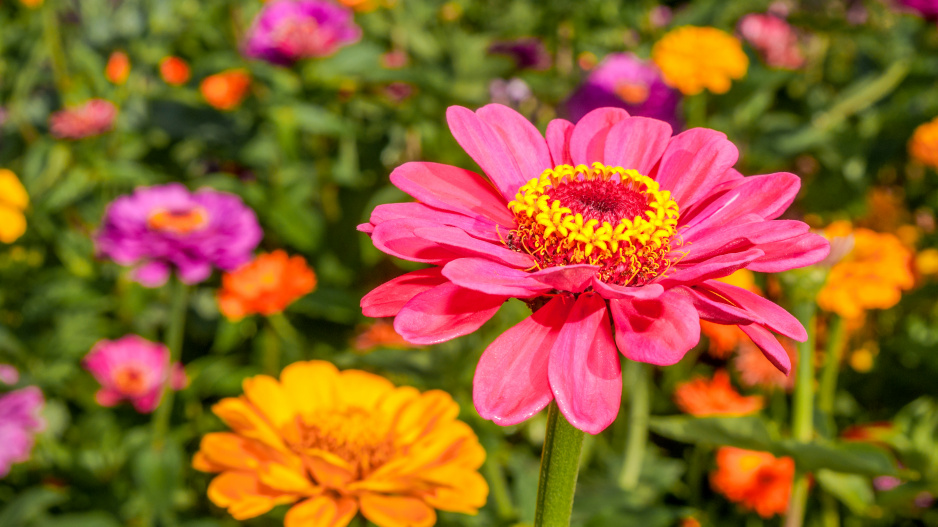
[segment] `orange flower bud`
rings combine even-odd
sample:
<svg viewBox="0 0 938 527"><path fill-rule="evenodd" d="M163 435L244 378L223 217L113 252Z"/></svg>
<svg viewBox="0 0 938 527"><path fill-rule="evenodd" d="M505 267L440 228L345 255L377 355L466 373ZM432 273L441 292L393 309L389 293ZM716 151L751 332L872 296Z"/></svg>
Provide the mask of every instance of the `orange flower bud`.
<svg viewBox="0 0 938 527"><path fill-rule="evenodd" d="M230 69L205 78L200 85L200 91L207 102L214 107L221 110L230 110L236 108L243 100L250 86L251 79L249 73L243 69Z"/></svg>
<svg viewBox="0 0 938 527"><path fill-rule="evenodd" d="M190 68L187 62L179 57L171 56L167 56L162 59L159 64L160 74L163 80L168 84L175 86L179 86L187 83L191 75Z"/></svg>
<svg viewBox="0 0 938 527"><path fill-rule="evenodd" d="M106 78L113 84L121 85L125 83L129 75L131 67L130 61L128 55L122 51L116 51L111 54L106 66L105 73Z"/></svg>

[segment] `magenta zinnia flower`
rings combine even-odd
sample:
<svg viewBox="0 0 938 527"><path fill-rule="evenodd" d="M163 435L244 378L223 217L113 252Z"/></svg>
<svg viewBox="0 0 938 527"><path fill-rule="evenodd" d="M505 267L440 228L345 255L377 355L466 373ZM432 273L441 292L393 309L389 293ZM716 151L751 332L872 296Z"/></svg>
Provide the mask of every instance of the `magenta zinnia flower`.
<svg viewBox="0 0 938 527"><path fill-rule="evenodd" d="M117 114L117 107L109 101L102 99L91 99L81 105L64 109L54 113L50 117L50 129L53 136L62 139L71 139L75 140L103 134L111 129Z"/></svg>
<svg viewBox="0 0 938 527"><path fill-rule="evenodd" d="M361 29L354 23L353 11L325 0L271 0L262 9L248 31L244 47L244 54L249 57L262 59L275 64L288 65L303 58L330 56L341 47L358 41L361 36Z"/></svg>
<svg viewBox="0 0 938 527"><path fill-rule="evenodd" d="M606 56L603 60L591 73L587 79L566 102L566 108L571 119L576 122L589 112L601 107L613 107L625 109L633 116L649 117L665 121L674 129L682 128L682 124L677 112L677 106L681 99L680 92L666 85L657 66L653 63L641 60L633 54L623 53L614 53Z"/></svg>
<svg viewBox="0 0 938 527"><path fill-rule="evenodd" d="M98 403L107 407L115 406L122 401L130 401L138 412L145 413L152 412L159 404L168 380L171 388L177 390L184 388L188 382L181 364L177 363L170 366L170 353L167 347L159 343L154 343L136 335L128 335L115 341L103 340L96 344L83 361L84 366L102 386L95 396Z"/></svg>
<svg viewBox="0 0 938 527"><path fill-rule="evenodd" d="M179 183L139 188L131 195L119 197L108 206L102 225L95 238L98 253L120 264L137 266L133 274L134 279L148 287L156 287L166 282L172 266L176 268L182 281L190 284L206 280L215 266L224 270L232 270L252 259L252 252L263 236L254 212L235 195L206 188L193 193Z"/></svg>
<svg viewBox="0 0 938 527"><path fill-rule="evenodd" d="M43 397L41 391L37 388L32 386L0 395L0 478L5 477L9 472L11 465L28 460L34 441L34 435L45 427L45 423L40 414L43 403Z"/></svg>
<svg viewBox="0 0 938 527"><path fill-rule="evenodd" d="M802 67L805 61L796 31L788 22L781 18L770 14L761 14L753 13L745 16L739 21L738 30L743 38L758 51L760 55L767 65L775 68L795 70Z"/></svg>
<svg viewBox="0 0 938 527"><path fill-rule="evenodd" d="M395 316L394 329L412 344L434 344L476 331L509 298L523 299L535 313L497 338L483 353L474 377L474 402L481 416L504 425L520 423L556 399L560 411L575 427L595 435L617 416L622 388L619 351L629 359L659 365L675 364L699 341L699 319L740 326L779 370L790 371L789 359L773 332L804 341L805 329L786 311L750 291L714 280L742 268L774 273L823 260L830 247L800 221L776 220L795 198L801 181L787 172L745 178L733 168L739 152L724 134L708 129L692 129L673 137L669 124L649 118L631 117L622 109L603 108L590 113L575 125L562 119L549 123L545 139L531 123L505 106L487 105L476 112L453 106L446 113L453 136L488 176L488 180L466 169L418 161L397 167L390 180L419 202L381 205L374 210L369 223L359 226L384 253L433 267L411 272L380 286L362 298L363 313L374 318Z"/></svg>
<svg viewBox="0 0 938 527"><path fill-rule="evenodd" d="M899 3L904 6L919 13L921 17L931 20L938 19L938 0L899 0Z"/></svg>

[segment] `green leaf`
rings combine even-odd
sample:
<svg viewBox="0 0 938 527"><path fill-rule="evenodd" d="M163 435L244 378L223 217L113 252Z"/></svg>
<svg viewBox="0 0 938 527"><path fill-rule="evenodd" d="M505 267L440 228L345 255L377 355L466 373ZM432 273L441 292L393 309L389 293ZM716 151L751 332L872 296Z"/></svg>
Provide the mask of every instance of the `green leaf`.
<svg viewBox="0 0 938 527"><path fill-rule="evenodd" d="M60 515L38 523L37 527L120 527L120 523L107 513L100 511L95 512Z"/></svg>
<svg viewBox="0 0 938 527"><path fill-rule="evenodd" d="M819 485L826 491L840 500L855 514L864 515L869 507L874 504L874 494L869 480L860 475L835 472L830 470L823 469L816 472L815 477Z"/></svg>
<svg viewBox="0 0 938 527"><path fill-rule="evenodd" d="M65 501L67 497L63 492L42 488L32 488L22 492L0 511L0 526L25 526L36 520L52 507Z"/></svg>
<svg viewBox="0 0 938 527"><path fill-rule="evenodd" d="M840 472L873 476L898 474L896 465L891 455L884 449L865 443L843 442L831 442L819 440L809 443L801 443L791 440L785 440L772 445L771 451L776 455L787 455L793 457L799 470L810 472L814 472L820 469L828 469Z"/></svg>
<svg viewBox="0 0 938 527"><path fill-rule="evenodd" d="M707 417L697 418L689 416L673 416L651 418L650 429L657 434L676 440L695 444L726 445L753 450L769 450L771 440L768 427L763 419L754 416L732 417Z"/></svg>

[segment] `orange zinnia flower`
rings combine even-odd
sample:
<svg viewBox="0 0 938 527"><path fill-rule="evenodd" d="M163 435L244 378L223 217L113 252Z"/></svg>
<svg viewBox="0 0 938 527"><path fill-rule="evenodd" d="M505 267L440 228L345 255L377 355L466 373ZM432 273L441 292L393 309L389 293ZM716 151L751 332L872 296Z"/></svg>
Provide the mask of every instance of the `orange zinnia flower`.
<svg viewBox="0 0 938 527"><path fill-rule="evenodd" d="M392 323L379 320L368 326L355 338L354 346L357 351L366 352L374 348L381 346L389 348L404 349L416 347L407 341L395 331Z"/></svg>
<svg viewBox="0 0 938 527"><path fill-rule="evenodd" d="M717 470L712 473L710 479L712 488L732 501L738 503L746 510L753 510L765 519L786 511L795 470L794 460L789 457L776 458L769 453L745 450L732 447L721 447L716 454Z"/></svg>
<svg viewBox="0 0 938 527"><path fill-rule="evenodd" d="M757 412L763 408L764 402L762 396L743 396L732 387L728 373L722 369L715 372L712 380L701 377L679 384L674 394L674 398L677 405L683 412L696 416L713 415L742 415Z"/></svg>
<svg viewBox="0 0 938 527"><path fill-rule="evenodd" d="M817 298L818 304L822 309L836 313L845 318L858 318L868 309L884 309L892 307L899 302L903 290L908 290L915 284L912 269L913 253L894 235L861 228L851 229L849 222L835 222L824 231L827 238L852 236L853 248L846 256L832 267L826 283Z"/></svg>
<svg viewBox="0 0 938 527"><path fill-rule="evenodd" d="M740 41L735 37L717 28L707 27L684 26L675 29L664 35L652 48L651 57L660 69L666 83L687 95L694 95L706 90L718 94L726 93L730 88L732 81L741 79L746 75L749 63Z"/></svg>
<svg viewBox="0 0 938 527"><path fill-rule="evenodd" d="M927 123L922 124L917 127L914 132L908 143L908 151L912 158L925 165L933 168L938 169L938 116L936 118Z"/></svg>
<svg viewBox="0 0 938 527"><path fill-rule="evenodd" d="M222 287L218 293L218 301L221 312L229 319L238 320L246 316L254 314L270 315L281 312L291 303L314 290L317 282L314 272L308 267L304 258L300 256L289 257L285 251L277 250L271 253L258 255L254 260L223 276Z"/></svg>
<svg viewBox="0 0 938 527"><path fill-rule="evenodd" d="M177 86L185 84L190 79L190 68L187 62L179 57L171 56L167 56L162 59L159 64L160 75L165 82L171 85Z"/></svg>
<svg viewBox="0 0 938 527"><path fill-rule="evenodd" d="M122 51L115 51L110 56L105 69L105 76L111 83L119 85L124 84L129 76L131 65L128 55Z"/></svg>
<svg viewBox="0 0 938 527"><path fill-rule="evenodd" d="M243 69L231 69L206 77L200 85L200 91L207 102L216 109L229 110L236 108L243 100L250 86L251 78L247 71Z"/></svg>
<svg viewBox="0 0 938 527"><path fill-rule="evenodd" d="M208 498L240 520L256 517L281 504L295 504L286 514L285 527L345 527L360 510L364 517L381 527L428 527L436 523L435 509L473 514L485 503L489 487L477 471L486 455L471 427L456 419L460 408L446 392L433 390L422 393L411 387L398 388L382 377L358 370L339 371L330 363L321 360L290 364L282 373L279 381L264 374L245 380L243 397L222 399L212 410L235 432L206 434L192 464L198 470L220 473L209 485Z"/></svg>
<svg viewBox="0 0 938 527"><path fill-rule="evenodd" d="M733 363L736 370L740 375L740 382L747 387L757 387L769 390L780 388L788 391L792 389L795 383L798 355L795 343L788 338L780 337L779 341L791 361L792 367L791 372L787 376L772 365L760 350L752 341L747 339L742 341Z"/></svg>

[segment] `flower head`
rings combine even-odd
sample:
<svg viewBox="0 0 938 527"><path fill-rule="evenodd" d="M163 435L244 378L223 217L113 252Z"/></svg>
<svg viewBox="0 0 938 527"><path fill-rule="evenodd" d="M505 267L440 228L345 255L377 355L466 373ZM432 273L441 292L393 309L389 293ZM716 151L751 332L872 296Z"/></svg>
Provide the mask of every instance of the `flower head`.
<svg viewBox="0 0 938 527"><path fill-rule="evenodd" d="M37 388L32 386L0 395L0 478L5 477L9 472L12 464L27 461L33 446L34 435L45 427L45 423L40 414L44 401L41 391Z"/></svg>
<svg viewBox="0 0 938 527"><path fill-rule="evenodd" d="M413 348L414 347L396 332L392 324L382 320L378 320L364 328L356 337L354 343L355 350L362 352L367 352L375 348L381 347L401 349Z"/></svg>
<svg viewBox="0 0 938 527"><path fill-rule="evenodd" d="M227 70L204 78L200 84L200 91L207 102L212 106L221 110L231 110L237 108L247 95L251 82L251 77L247 71L240 68Z"/></svg>
<svg viewBox="0 0 938 527"><path fill-rule="evenodd" d="M929 122L919 125L915 130L908 144L908 151L912 158L925 165L938 170L938 117Z"/></svg>
<svg viewBox="0 0 938 527"><path fill-rule="evenodd" d="M717 469L710 476L711 486L730 500L739 504L746 510L753 510L763 518L767 518L783 513L787 509L795 468L794 460L789 457L776 458L769 453L745 450L732 447L721 447L717 452Z"/></svg>
<svg viewBox="0 0 938 527"><path fill-rule="evenodd" d="M252 261L223 276L222 287L218 293L219 308L228 319L237 320L252 314L270 315L281 312L291 303L314 290L316 286L316 277L313 271L308 267L304 258L298 255L291 257L282 249L273 252L259 255Z"/></svg>
<svg viewBox="0 0 938 527"><path fill-rule="evenodd" d="M477 471L486 456L473 430L456 418L460 409L448 394L437 389L422 393L411 387L396 388L382 377L358 370L340 371L325 361L296 362L283 370L279 381L266 375L244 380L244 396L220 400L212 409L234 432L206 434L192 464L198 470L220 473L209 485L208 497L239 520L261 515L279 504L295 504L286 514L285 527L316 525L345 527L358 512L380 527L432 526L436 519L435 509L474 514L485 502L489 488Z"/></svg>
<svg viewBox="0 0 938 527"><path fill-rule="evenodd" d="M495 42L489 46L487 53L505 55L513 59L517 68L521 69L544 70L550 68L552 61L551 55L546 49L542 41L538 38L530 37Z"/></svg>
<svg viewBox="0 0 938 527"><path fill-rule="evenodd" d="M182 58L174 56L168 56L160 60L159 69L161 77L166 83L175 86L183 85L189 81L191 74L190 68L187 62Z"/></svg>
<svg viewBox="0 0 938 527"><path fill-rule="evenodd" d="M0 364L0 383L12 386L19 381L19 372L13 366L6 364Z"/></svg>
<svg viewBox="0 0 938 527"><path fill-rule="evenodd" d="M136 335L129 335L117 340L103 340L97 343L83 360L83 365L102 386L95 396L98 403L107 407L114 406L123 401L130 401L139 413L149 413L158 407L168 381L171 389L178 390L185 387L187 379L181 364L177 363L170 365L170 351L162 344L152 342Z"/></svg>
<svg viewBox="0 0 938 527"><path fill-rule="evenodd" d="M733 360L734 369L739 373L740 383L747 387L756 387L766 390L782 389L788 391L792 389L796 380L796 376L793 371L789 375L785 375L776 368L772 362L768 361L757 345L748 339L741 339L737 354ZM780 339L783 351L787 356L793 370L797 365L798 357L796 346L792 340L787 338Z"/></svg>
<svg viewBox="0 0 938 527"><path fill-rule="evenodd" d="M739 40L726 32L712 27L683 26L673 30L662 37L652 48L652 59L659 67L666 83L676 88L686 95L693 95L699 93L705 89L717 94L726 93L730 88L732 80L738 80L744 77L748 68L748 59Z"/></svg>
<svg viewBox="0 0 938 527"><path fill-rule="evenodd" d="M29 198L25 189L12 171L5 169L0 169L0 242L7 243L12 243L24 234L26 229L26 221L23 213L29 204Z"/></svg>
<svg viewBox="0 0 938 527"><path fill-rule="evenodd" d="M899 0L899 3L908 8L915 11L924 18L931 20L938 19L938 1L934 0Z"/></svg>
<svg viewBox="0 0 938 527"><path fill-rule="evenodd" d="M762 396L744 396L738 393L731 385L729 375L725 370L717 370L712 379L700 377L693 380L680 383L674 393L675 402L682 411L695 416L716 415L743 415L757 412L763 408L764 402Z"/></svg>
<svg viewBox="0 0 938 527"><path fill-rule="evenodd" d="M745 16L740 20L738 28L739 32L743 38L758 51L765 63L771 67L794 70L803 67L805 60L795 31L790 24L782 18L769 14L761 14L753 13Z"/></svg>
<svg viewBox="0 0 938 527"><path fill-rule="evenodd" d="M102 99L91 99L81 105L54 112L50 117L50 128L52 135L58 138L75 140L100 135L112 129L117 113L117 107L109 101Z"/></svg>
<svg viewBox="0 0 938 527"><path fill-rule="evenodd" d="M818 295L818 305L823 309L836 313L845 318L857 318L869 309L886 309L898 304L903 290L911 289L914 284L912 269L913 254L896 236L888 233L879 233L863 228L852 229L848 222L836 222L825 229L825 234L832 238L852 235L853 246L849 253L831 268L825 285Z"/></svg>
<svg viewBox="0 0 938 527"><path fill-rule="evenodd" d="M575 122L591 111L603 107L616 107L625 109L633 116L649 117L666 121L673 129L679 129L683 126L677 114L677 106L681 99L681 93L666 85L657 66L653 63L641 60L633 54L621 53L614 53L606 56L600 64L592 71L587 79L565 103L571 119Z"/></svg>
<svg viewBox="0 0 938 527"><path fill-rule="evenodd" d="M204 281L211 273L214 266L226 270L234 269L250 260L262 234L254 212L235 195L206 188L193 193L179 183L139 188L130 195L119 197L108 206L101 227L94 237L98 253L124 266L136 266L133 278L147 287L156 287L165 283L172 268L177 270L182 281L190 284Z"/></svg>
<svg viewBox="0 0 938 527"><path fill-rule="evenodd" d="M621 395L620 352L629 359L660 365L674 364L699 341L701 319L738 326L759 345L770 362L787 374L791 362L772 332L804 341L807 333L791 314L750 291L714 280L742 268L770 273L814 263L827 256L828 242L799 221L776 220L796 196L801 180L788 172L746 178L732 168L739 154L721 132L696 128L673 137L669 124L609 107L593 111L575 124L560 119L549 123L546 140L522 115L494 103L475 112L457 106L448 110L449 127L460 144L488 175L488 180L468 170L435 163L406 163L391 173L391 181L419 202L378 206L360 230L370 234L375 246L389 255L433 265L389 281L362 298L363 313L373 317L395 317L395 330L413 344L434 344L476 331L509 298L523 299L535 313L497 338L482 355L474 377L474 403L482 416L504 425L522 422L555 399L567 420L581 430L597 434L617 417Z"/></svg>
<svg viewBox="0 0 938 527"><path fill-rule="evenodd" d="M244 53L247 57L262 59L275 64L288 65L304 58L328 56L336 52L339 48L358 41L361 36L361 30L355 23L352 11L344 7L325 0L273 0L266 3L254 21L247 34L244 46Z"/></svg>
<svg viewBox="0 0 938 527"><path fill-rule="evenodd" d="M128 55L122 51L115 51L110 56L105 69L105 77L113 84L121 85L125 83L129 76L131 65Z"/></svg>

